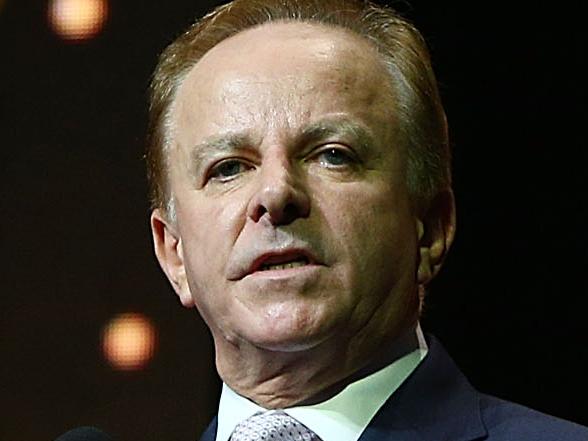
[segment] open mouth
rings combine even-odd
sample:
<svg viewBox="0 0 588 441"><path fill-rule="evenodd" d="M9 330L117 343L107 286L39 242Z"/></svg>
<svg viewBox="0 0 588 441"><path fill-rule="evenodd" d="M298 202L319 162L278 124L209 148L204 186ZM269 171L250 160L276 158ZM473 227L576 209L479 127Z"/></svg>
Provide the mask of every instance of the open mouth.
<svg viewBox="0 0 588 441"><path fill-rule="evenodd" d="M285 262L283 258L281 262L272 262L270 258L259 266L258 271L279 270L289 269L304 266L309 264L308 258L304 257L300 257L299 258L291 259L286 261Z"/></svg>

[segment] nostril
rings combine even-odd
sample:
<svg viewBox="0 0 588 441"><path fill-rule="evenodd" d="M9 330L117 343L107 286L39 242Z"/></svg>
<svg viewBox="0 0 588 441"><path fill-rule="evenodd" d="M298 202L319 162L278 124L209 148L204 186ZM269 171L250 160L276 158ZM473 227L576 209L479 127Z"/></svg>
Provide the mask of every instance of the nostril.
<svg viewBox="0 0 588 441"><path fill-rule="evenodd" d="M259 222L263 217L267 217L270 222L275 225L287 225L299 218L308 217L296 203L287 203L286 205L277 209L268 210L264 205L258 205L253 212L251 217L254 222Z"/></svg>
<svg viewBox="0 0 588 441"><path fill-rule="evenodd" d="M274 225L289 224L300 218L305 218L309 216L310 206L310 200L308 194L301 188L284 178L279 180L274 180L261 187L252 197L247 208L247 214L255 223L265 218Z"/></svg>
<svg viewBox="0 0 588 441"><path fill-rule="evenodd" d="M258 222L268 211L265 206L261 205L258 205L255 210L253 214L252 219L256 222Z"/></svg>
<svg viewBox="0 0 588 441"><path fill-rule="evenodd" d="M297 218L302 217L300 211L301 211L299 207L292 203L288 203L284 208L283 210L282 217L282 223L290 223L296 219Z"/></svg>

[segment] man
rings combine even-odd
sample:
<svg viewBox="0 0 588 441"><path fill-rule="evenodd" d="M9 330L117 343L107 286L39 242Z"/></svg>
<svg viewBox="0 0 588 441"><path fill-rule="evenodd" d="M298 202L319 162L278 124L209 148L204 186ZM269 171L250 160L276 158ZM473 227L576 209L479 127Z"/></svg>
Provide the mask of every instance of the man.
<svg viewBox="0 0 588 441"><path fill-rule="evenodd" d="M438 272L455 234L455 211L451 187L446 124L427 50L417 30L388 8L353 0L235 0L204 17L164 51L152 82L151 137L148 158L153 207L151 219L156 256L184 307L196 307L211 330L215 345L217 370L224 384L218 414L202 440L313 439L328 441L383 440L587 440L588 429L480 394L472 389L434 338L424 339L418 323L425 287Z"/></svg>

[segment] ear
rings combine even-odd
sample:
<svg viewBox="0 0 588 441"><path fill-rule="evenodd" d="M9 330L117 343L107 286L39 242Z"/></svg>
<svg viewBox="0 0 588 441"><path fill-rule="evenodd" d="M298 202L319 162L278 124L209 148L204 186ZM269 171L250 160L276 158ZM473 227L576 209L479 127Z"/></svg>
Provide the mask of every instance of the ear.
<svg viewBox="0 0 588 441"><path fill-rule="evenodd" d="M194 302L187 282L182 245L182 240L173 224L167 220L165 215L161 209L154 209L151 215L150 221L155 253L161 267L171 284L183 305L189 308L194 306Z"/></svg>
<svg viewBox="0 0 588 441"><path fill-rule="evenodd" d="M454 238L456 225L454 196L451 189L447 189L436 196L425 213L417 220L417 228L419 243L419 258L417 276L418 284L423 287L431 281L439 271L441 267Z"/></svg>

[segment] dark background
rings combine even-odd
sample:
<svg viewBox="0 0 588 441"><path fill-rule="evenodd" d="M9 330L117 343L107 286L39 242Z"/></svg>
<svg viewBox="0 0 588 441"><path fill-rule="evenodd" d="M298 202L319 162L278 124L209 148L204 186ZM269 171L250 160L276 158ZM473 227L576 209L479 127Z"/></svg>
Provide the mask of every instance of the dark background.
<svg viewBox="0 0 588 441"><path fill-rule="evenodd" d="M47 28L45 1L4 0L0 17L0 441L45 441L78 424L98 425L128 441L195 440L215 410L219 388L208 331L194 312L182 309L155 262L151 249L142 154L146 116L146 89L157 55L176 34L215 2L187 0L153 1L111 1L109 19L100 37L81 44L64 43ZM444 270L431 288L424 320L424 328L438 336L478 389L588 425L588 333L586 273L587 262L588 184L586 132L586 26L581 21L580 2L452 2L416 1L398 6L422 30L430 45L449 119L454 149L454 172L458 209L458 236ZM102 360L98 345L101 326L115 314L134 310L150 317L159 330L159 347L148 369L133 373L114 372Z"/></svg>

